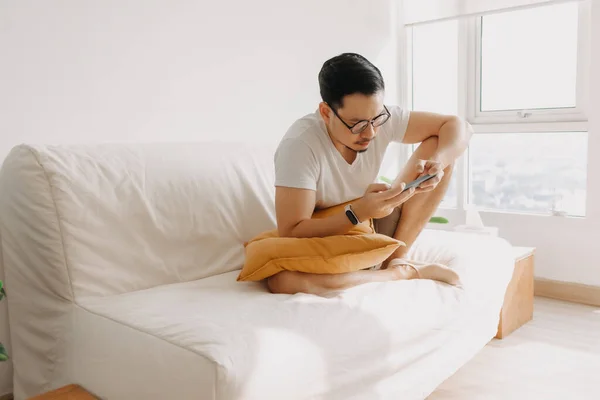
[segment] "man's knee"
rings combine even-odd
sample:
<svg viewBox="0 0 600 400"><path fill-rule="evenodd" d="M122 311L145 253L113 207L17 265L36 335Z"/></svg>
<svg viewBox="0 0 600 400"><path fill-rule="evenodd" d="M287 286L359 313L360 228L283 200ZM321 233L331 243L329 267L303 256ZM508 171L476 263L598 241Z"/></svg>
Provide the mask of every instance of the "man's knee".
<svg viewBox="0 0 600 400"><path fill-rule="evenodd" d="M290 271L282 271L272 276L267 279L267 285L269 289L272 293L279 294L296 294L302 290L302 278L298 272Z"/></svg>

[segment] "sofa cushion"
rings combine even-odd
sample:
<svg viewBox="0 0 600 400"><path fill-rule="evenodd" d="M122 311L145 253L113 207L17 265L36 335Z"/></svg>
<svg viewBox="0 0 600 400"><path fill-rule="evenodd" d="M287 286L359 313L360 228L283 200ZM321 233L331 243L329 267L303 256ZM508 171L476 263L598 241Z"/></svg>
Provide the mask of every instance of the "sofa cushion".
<svg viewBox="0 0 600 400"><path fill-rule="evenodd" d="M511 276L514 263L510 246L500 239L442 232L425 232L417 241L409 253L409 257L445 263L459 271L467 284L459 288L428 280L416 280L365 284L326 298L303 294L290 295L269 293L263 282L236 282L237 271L192 282L168 285L124 295L85 299L80 305L93 313L129 326L144 335L153 335L177 347L199 355L214 364L214 386L206 389L206 398L231 399L281 399L292 400L322 398L337 400L380 398L422 399L487 343L495 334L505 289ZM89 368L98 368L91 359ZM184 384L173 377L175 385ZM138 351L154 351L147 347ZM101 368L96 375L103 376Z"/></svg>
<svg viewBox="0 0 600 400"><path fill-rule="evenodd" d="M267 278L284 270L318 274L336 274L356 271L374 266L386 260L402 243L385 235L352 231L345 235L337 235L320 238L293 238L279 237L277 231L273 230L260 235L249 242L246 247L246 261L238 277L239 281L257 281Z"/></svg>
<svg viewBox="0 0 600 400"><path fill-rule="evenodd" d="M390 237L375 233L372 222L368 220L357 225L345 234L325 237L296 238L290 237L280 237L277 230L273 230L260 234L245 245L246 251L244 265L238 277L238 281L260 281L284 270L318 274L336 274L356 271L374 266L384 261L400 246L405 244ZM336 213L343 212L345 203L315 212L312 218L325 218Z"/></svg>

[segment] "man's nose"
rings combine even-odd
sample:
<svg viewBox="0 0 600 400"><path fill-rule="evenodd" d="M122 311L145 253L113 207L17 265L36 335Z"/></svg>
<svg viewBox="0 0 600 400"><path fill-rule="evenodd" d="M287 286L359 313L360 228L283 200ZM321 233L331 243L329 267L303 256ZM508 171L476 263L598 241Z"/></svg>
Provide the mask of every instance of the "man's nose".
<svg viewBox="0 0 600 400"><path fill-rule="evenodd" d="M369 123L367 127L365 129L361 134L361 137L365 139L372 139L375 135L375 131L373 125Z"/></svg>

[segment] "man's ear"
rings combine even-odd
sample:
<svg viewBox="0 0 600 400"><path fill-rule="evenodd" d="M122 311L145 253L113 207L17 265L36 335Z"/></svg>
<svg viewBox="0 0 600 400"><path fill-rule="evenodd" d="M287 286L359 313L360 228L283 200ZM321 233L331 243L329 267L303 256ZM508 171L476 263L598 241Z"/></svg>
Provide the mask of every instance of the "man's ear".
<svg viewBox="0 0 600 400"><path fill-rule="evenodd" d="M330 121L331 116L332 118L332 111L328 104L322 101L319 105L319 110L320 114L324 121L326 125L329 125Z"/></svg>

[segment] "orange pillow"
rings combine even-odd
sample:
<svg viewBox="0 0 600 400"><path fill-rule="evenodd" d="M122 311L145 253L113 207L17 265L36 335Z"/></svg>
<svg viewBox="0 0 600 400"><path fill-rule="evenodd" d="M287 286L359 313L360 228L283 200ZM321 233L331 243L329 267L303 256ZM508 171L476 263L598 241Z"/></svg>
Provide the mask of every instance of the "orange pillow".
<svg viewBox="0 0 600 400"><path fill-rule="evenodd" d="M368 220L354 227L347 234L326 237L302 238L279 237L277 229L262 233L245 244L246 256L245 263L237 279L239 281L260 281L285 270L319 274L336 274L355 271L371 267L384 261L400 246L405 244L388 236L375 233L373 227L372 221ZM337 212L342 212L345 204L337 206L316 212L312 218L324 218Z"/></svg>

